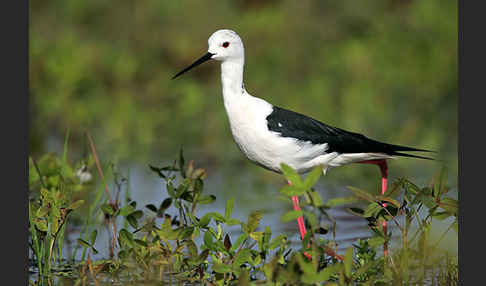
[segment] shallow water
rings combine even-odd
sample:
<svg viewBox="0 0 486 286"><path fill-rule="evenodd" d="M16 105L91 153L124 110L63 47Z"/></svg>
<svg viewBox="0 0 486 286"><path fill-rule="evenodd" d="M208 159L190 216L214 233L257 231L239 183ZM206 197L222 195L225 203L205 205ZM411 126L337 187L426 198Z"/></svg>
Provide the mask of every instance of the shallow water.
<svg viewBox="0 0 486 286"><path fill-rule="evenodd" d="M281 201L276 197L279 193L279 188L283 186L268 185L260 186L257 191L252 190L252 182L249 174L243 175L247 184L243 185L238 183L237 191L231 191L237 183L225 182L223 174L210 175L205 181L205 195L212 194L217 197L216 201L209 205L199 205L196 214L200 216L209 211L224 213L226 201L234 195L235 205L232 217L245 221L250 213L255 210L260 210L263 215L259 229L263 230L268 225L272 230L272 237L282 234L286 234L296 248L300 248L300 236L296 222L281 223L280 219L281 215L292 208L290 202ZM168 197L164 182L145 166L131 166L130 171L130 198L137 202L137 209L146 210L144 206L148 204L160 205L163 200ZM371 237L366 220L348 213L345 209L346 206L332 208L328 211L329 215L336 220L336 240L338 244L339 250L344 250L359 238ZM105 258L109 256L108 247L108 234L105 227L101 226L98 230L98 236L95 247L100 251L94 258ZM351 191L345 190L338 191L328 189L320 182L316 187L323 199L329 199L334 197L351 195ZM240 233L240 226L233 226L228 229L233 242ZM331 229L328 234L321 236L327 239L333 239ZM79 232L72 232L70 239L78 238ZM172 215L178 215L170 208L167 212ZM125 195L123 189L121 196L123 202ZM322 223L332 225L328 220ZM80 252L76 258L80 260Z"/></svg>
<svg viewBox="0 0 486 286"><path fill-rule="evenodd" d="M300 248L300 236L296 222L281 223L280 218L282 214L292 209L291 202L280 201L277 197L280 188L284 186L283 179L281 185L257 183L250 173L240 174L240 178L228 181L222 173L213 173L205 179L204 194L212 194L217 197L216 201L209 205L199 205L196 215L201 216L209 211L224 213L226 201L233 196L236 200L232 217L245 221L250 213L255 210L259 210L264 214L259 226L262 231L267 225L273 230L272 237L282 234L286 234L296 248ZM137 202L137 209L142 209L150 213L144 206L148 204L160 205L163 200L168 197L164 182L145 166L135 165L130 167L129 183L130 187L130 198ZM336 206L327 212L336 222L336 240L339 252L343 251L358 240L373 236L365 219L351 214L345 210L352 205ZM350 196L352 192L343 187L338 189L328 187L322 179L316 184L315 189L320 192L323 199L327 200L332 198ZM98 236L95 247L100 252L93 258L105 258L109 257L108 246L108 233L105 227L100 223L98 229ZM447 228L451 221L446 221L434 223L435 231L439 234ZM240 226L233 226L228 229L233 242L240 233ZM399 231L393 223L389 223L389 230L398 235ZM79 232L73 231L70 235L70 239L74 241L79 237ZM332 228L329 233L321 236L326 239L333 239ZM442 244L448 244L454 238L447 235ZM121 201L125 200L125 187L120 195ZM332 226L332 222L326 220L320 223ZM173 209L169 208L168 213L172 215L177 215ZM80 252L74 259L80 259ZM260 185L255 188L256 183Z"/></svg>
<svg viewBox="0 0 486 286"><path fill-rule="evenodd" d="M292 208L291 203L276 199L280 188L285 185L282 179L282 184L255 182L257 180L249 173L239 174L238 178L234 178L228 181L227 176L221 172L209 175L205 181L204 194L212 194L217 197L216 201L209 205L199 205L196 216L200 216L209 211L224 213L226 201L234 195L235 205L232 217L245 221L250 213L255 210L262 210L263 217L260 223L260 231L269 226L272 230L272 238L282 233L287 235L293 249L301 249L300 237L296 221L284 223L280 221L281 215ZM137 208L146 211L144 206L148 204L160 205L163 200L168 197L164 182L145 165L133 165L129 168L120 168L124 170L130 169L129 183L131 199L137 202ZM351 205L346 205L329 209L328 213L336 222L335 240L338 245L338 252L343 254L345 250L359 239L362 239L373 236L365 219L348 213L345 209ZM109 235L102 223L97 223L98 235L95 246L99 253L90 257L95 260L109 258ZM353 195L350 191L343 187L337 189L326 186L325 181L321 179L314 188L320 192L322 199L326 200L336 197L343 197ZM73 243L66 243L64 252L70 258L81 228L72 226L69 238ZM225 227L230 235L231 241L235 241L241 232L239 226ZM446 229L450 221L433 223L439 234ZM446 236L441 245L450 245L454 240L454 236ZM389 229L393 232L395 237L399 235L399 231L395 225L390 222ZM333 232L331 228L329 233L321 237L333 241ZM120 198L124 201L126 188L123 188ZM30 270L32 274L36 273L35 265L31 265ZM75 260L80 260L82 251L78 251ZM167 212L172 215L177 215L172 207ZM333 225L328 220L320 223ZM457 247L452 247L452 251L457 253ZM118 226L122 226L120 218Z"/></svg>

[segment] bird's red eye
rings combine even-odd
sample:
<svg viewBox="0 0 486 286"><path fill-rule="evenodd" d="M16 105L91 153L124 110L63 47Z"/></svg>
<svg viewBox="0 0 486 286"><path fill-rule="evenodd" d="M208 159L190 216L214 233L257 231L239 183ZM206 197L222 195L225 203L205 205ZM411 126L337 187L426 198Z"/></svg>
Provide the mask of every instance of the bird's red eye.
<svg viewBox="0 0 486 286"><path fill-rule="evenodd" d="M225 42L221 45L225 48L227 48L228 47L230 43L229 42Z"/></svg>

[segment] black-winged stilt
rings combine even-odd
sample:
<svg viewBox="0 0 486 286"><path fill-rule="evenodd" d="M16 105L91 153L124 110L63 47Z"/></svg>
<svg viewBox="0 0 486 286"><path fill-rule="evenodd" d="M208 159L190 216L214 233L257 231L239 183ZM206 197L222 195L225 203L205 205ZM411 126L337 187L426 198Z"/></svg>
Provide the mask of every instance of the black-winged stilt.
<svg viewBox="0 0 486 286"><path fill-rule="evenodd" d="M327 125L314 119L298 113L275 106L262 99L250 95L245 89L243 82L244 56L244 48L241 38L232 30L223 29L213 33L208 40L209 51L199 59L175 75L173 79L193 68L211 59L221 61L221 75L223 99L233 137L237 145L249 160L267 169L281 173L281 163L285 163L300 173L305 173L317 166L322 166L324 175L329 168L354 163L365 163L379 166L382 178L382 187L381 194L385 193L387 186L387 159L398 157L408 157L430 159L426 157L402 153L406 151L432 152L427 150L384 143L368 138L363 135ZM297 219L302 240L307 232L302 216ZM292 199L294 210L300 210L298 197ZM382 226L386 234L386 221Z"/></svg>

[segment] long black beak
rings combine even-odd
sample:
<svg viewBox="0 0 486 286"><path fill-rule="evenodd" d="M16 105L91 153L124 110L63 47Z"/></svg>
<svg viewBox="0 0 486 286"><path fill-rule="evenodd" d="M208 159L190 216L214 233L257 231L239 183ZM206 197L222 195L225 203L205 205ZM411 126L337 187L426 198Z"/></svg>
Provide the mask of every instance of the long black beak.
<svg viewBox="0 0 486 286"><path fill-rule="evenodd" d="M172 77L172 79L174 79L186 72L195 67L211 59L211 57L215 54L208 52L189 66L184 69Z"/></svg>

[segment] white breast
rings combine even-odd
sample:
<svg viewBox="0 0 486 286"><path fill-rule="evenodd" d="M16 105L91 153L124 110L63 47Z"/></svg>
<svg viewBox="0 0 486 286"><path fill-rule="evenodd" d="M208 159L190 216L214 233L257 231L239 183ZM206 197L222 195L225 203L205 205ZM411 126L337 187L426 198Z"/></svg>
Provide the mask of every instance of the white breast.
<svg viewBox="0 0 486 286"><path fill-rule="evenodd" d="M314 145L309 142L302 142L292 138L286 137L281 137L279 134L268 129L266 117L271 113L273 109L272 105L262 99L246 94L241 96L236 100L225 102L225 106L229 120L232 133L235 141L239 148L251 161L268 169L280 172L280 164L285 163L302 173L323 162L315 159L324 154L328 144Z"/></svg>

